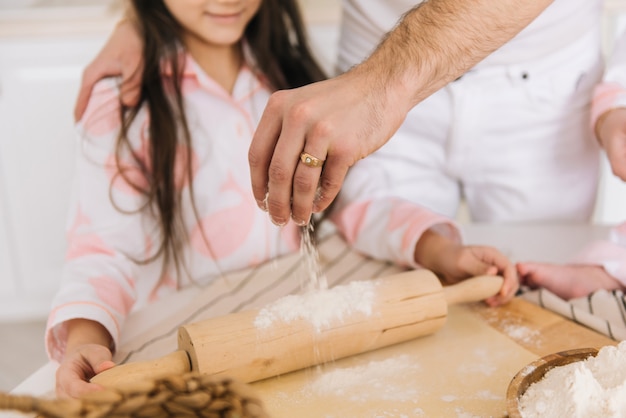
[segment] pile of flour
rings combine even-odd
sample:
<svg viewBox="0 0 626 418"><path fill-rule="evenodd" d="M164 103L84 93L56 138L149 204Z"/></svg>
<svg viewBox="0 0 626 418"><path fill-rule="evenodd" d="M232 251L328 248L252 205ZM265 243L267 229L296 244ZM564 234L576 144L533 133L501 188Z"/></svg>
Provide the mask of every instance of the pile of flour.
<svg viewBox="0 0 626 418"><path fill-rule="evenodd" d="M375 297L375 288L377 281L355 281L348 284L328 289L310 291L303 294L286 296L267 306L260 311L255 319L254 324L256 328L261 329L270 328L275 321L280 321L287 323L297 320L305 320L311 323L317 332L328 328L333 324L341 323L344 319L358 313L367 316L371 316Z"/></svg>
<svg viewBox="0 0 626 418"><path fill-rule="evenodd" d="M520 412L523 418L558 418L562 417L607 418L626 417L626 340L617 346L607 346L601 349L596 357L591 357L583 361L573 363L552 369L545 375L543 379L531 385L520 399Z"/></svg>

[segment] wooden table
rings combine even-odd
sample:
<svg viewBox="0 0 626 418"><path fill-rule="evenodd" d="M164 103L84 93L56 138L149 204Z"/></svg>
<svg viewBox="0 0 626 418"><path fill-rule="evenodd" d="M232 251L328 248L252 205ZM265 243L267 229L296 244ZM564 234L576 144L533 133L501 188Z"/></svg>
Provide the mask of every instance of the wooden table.
<svg viewBox="0 0 626 418"><path fill-rule="evenodd" d="M598 348L615 342L599 334L522 299L514 299L510 304L499 308L491 308L481 303L451 307L446 325L434 334L375 351L340 360L332 364L293 373L252 384L266 404L272 417L297 416L301 418L330 417L487 417L504 417L506 413L506 391L512 378L529 363L545 355L573 348L594 347Z"/></svg>
<svg viewBox="0 0 626 418"><path fill-rule="evenodd" d="M447 324L433 335L341 360L332 364L288 374L254 384L274 417L295 416L301 418L336 417L483 416L503 416L505 402L503 398L508 382L524 365L541 356L571 348L601 347L615 342L591 330L524 300L516 298L506 306L492 309L479 302L452 309ZM191 289L172 296L133 316L127 324L125 349L136 354L130 361L156 357L172 351L176 345L174 331L179 324L225 313L234 306L239 310L259 307L299 288L289 263L278 262L267 266L269 271L261 274L258 280L246 280L246 287L235 293L231 290L248 277L247 273L237 274L200 291ZM500 246L515 261L526 259L557 262L570 249L560 246L561 253L552 259L546 259L541 245L534 245L528 240L536 240L550 247L550 240L560 239L575 250L572 235L580 242L600 235L603 231L597 228L559 226L547 228L475 226L464 231L468 242ZM323 244L320 248L322 261L333 284L340 284L348 276L359 279L393 274L397 269L351 253L344 254L341 263L332 261L343 249ZM315 393L316 382L335 373L355 370L377 382L378 386L371 384L361 387L357 381L351 381L337 393ZM52 391L56 366L48 363L17 387L13 392L46 395ZM372 374L372 365L386 366L388 360L409 365L400 371L398 376ZM151 350L135 350L156 333L169 335ZM215 305L208 302L217 295L228 295ZM209 306L204 313L196 308L203 305ZM528 248L540 251L536 258ZM271 292L259 292L261 288L272 288ZM444 392L435 390L437 385L446 388ZM291 263L298 263L297 258L291 257Z"/></svg>
<svg viewBox="0 0 626 418"><path fill-rule="evenodd" d="M577 224L494 225L486 224L470 224L463 227L464 237L467 243L492 245L504 252L513 261L530 261L560 263L565 263L585 244L595 240L605 238L608 233L609 226ZM506 334L506 325L512 322L520 324L538 332L537 338L541 341L540 345L521 338L516 339L518 343L539 356L575 348L593 347L598 348L616 342L592 330L522 299L516 298L508 305L495 310L482 304L473 304L473 310L495 328Z"/></svg>
<svg viewBox="0 0 626 418"><path fill-rule="evenodd" d="M504 307L492 308L480 303L472 304L471 309L495 329L511 338L526 349L540 357L553 353L576 348L585 348L589 347L598 348L608 345L616 345L617 342L588 328L582 326L557 314L551 312L523 299L516 298ZM507 328L512 322L537 332L535 341L531 341L523 336L519 337L511 333Z"/></svg>

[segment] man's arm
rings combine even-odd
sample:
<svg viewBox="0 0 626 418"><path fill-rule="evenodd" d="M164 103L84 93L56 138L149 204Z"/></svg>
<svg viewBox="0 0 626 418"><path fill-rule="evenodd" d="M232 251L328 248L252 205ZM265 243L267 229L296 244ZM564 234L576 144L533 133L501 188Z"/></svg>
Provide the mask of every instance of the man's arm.
<svg viewBox="0 0 626 418"><path fill-rule="evenodd" d="M301 225L309 220L311 212L324 210L337 195L349 167L381 147L396 131L412 107L466 71L512 38L542 12L553 0L429 0L417 6L406 14L367 60L340 76L296 89L276 92L271 97L252 142L249 154L253 192L259 206L267 210L274 222L281 225L288 222L290 216ZM302 151L325 161L324 167L311 167L299 161Z"/></svg>
<svg viewBox="0 0 626 418"><path fill-rule="evenodd" d="M75 121L80 120L87 107L93 86L100 80L108 76L121 76L122 82L120 96L123 104L127 106L135 106L140 98L143 67L143 43L137 28L137 19L130 7L127 3L123 18L119 21L103 47L95 58L83 71L79 93L75 105L74 113Z"/></svg>

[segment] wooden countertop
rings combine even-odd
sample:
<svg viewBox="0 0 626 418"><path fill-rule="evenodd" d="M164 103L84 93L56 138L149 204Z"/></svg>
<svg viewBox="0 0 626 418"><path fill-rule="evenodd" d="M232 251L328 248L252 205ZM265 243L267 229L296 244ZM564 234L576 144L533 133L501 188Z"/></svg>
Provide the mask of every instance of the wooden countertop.
<svg viewBox="0 0 626 418"><path fill-rule="evenodd" d="M478 303L452 307L445 325L434 334L316 367L264 380L253 385L259 391L272 417L296 416L306 418L358 416L362 418L377 416L393 417L416 416L458 417L460 413L472 414L464 416L504 416L505 406L504 394L512 377L527 364L541 356L573 348L594 347L599 348L616 342L589 329L522 299L517 298L505 306L494 309ZM132 362L159 357L176 349L176 330L179 325L238 310L252 309L264 306L282 296L296 292L302 284L298 269L303 268L300 257L296 254L252 270L235 273L202 289L190 288L157 302L129 318L118 357ZM349 250L341 240L332 237L319 244L320 259L330 286L393 274L399 271L397 267L366 258ZM538 239L532 228L479 228L469 232L469 241L496 245L500 238L508 244L515 241L517 248L529 248L527 240ZM49 362L15 389L14 393L50 395L54 384L55 364ZM364 386L363 379L349 380L333 392L317 393L319 379L333 378L339 373L367 376L370 382ZM559 229L563 237L580 236L586 241L589 234L577 228ZM601 235L603 231L596 228L592 231L592 236ZM381 375L381 368L398 373ZM509 256L515 260L520 253L513 250ZM544 228L550 237L556 229ZM325 389L334 387L324 382ZM495 229L502 233L493 235ZM523 257L534 255L526 252Z"/></svg>
<svg viewBox="0 0 626 418"><path fill-rule="evenodd" d="M301 418L332 417L440 417L479 416L506 417L506 390L513 377L529 363L546 355L574 348L595 347L616 344L613 340L522 299L517 298L505 306L494 308L478 303L451 307L446 325L434 334L327 364L254 383L253 388L257 390L271 417L297 416Z"/></svg>

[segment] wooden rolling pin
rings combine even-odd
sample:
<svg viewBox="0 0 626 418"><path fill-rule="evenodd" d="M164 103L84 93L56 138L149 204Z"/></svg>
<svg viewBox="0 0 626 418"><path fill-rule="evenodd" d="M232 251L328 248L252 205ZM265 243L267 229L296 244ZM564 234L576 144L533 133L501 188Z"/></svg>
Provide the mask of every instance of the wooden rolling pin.
<svg viewBox="0 0 626 418"><path fill-rule="evenodd" d="M480 301L498 293L504 280L498 276L479 276L444 288L435 274L428 270L414 270L366 282L356 282L372 287L371 313L356 308L320 326L315 326L311 318L303 317L287 319L276 317L269 326L259 327L259 318L264 310L250 310L204 320L180 327L178 334L178 351L156 360L120 365L96 375L91 381L109 387L148 379L155 379L174 374L183 374L192 370L219 377L232 377L244 382L251 382L354 355L434 333L445 324L449 304ZM331 301L333 293L344 292L352 283L325 290ZM289 297L305 298L306 294Z"/></svg>

